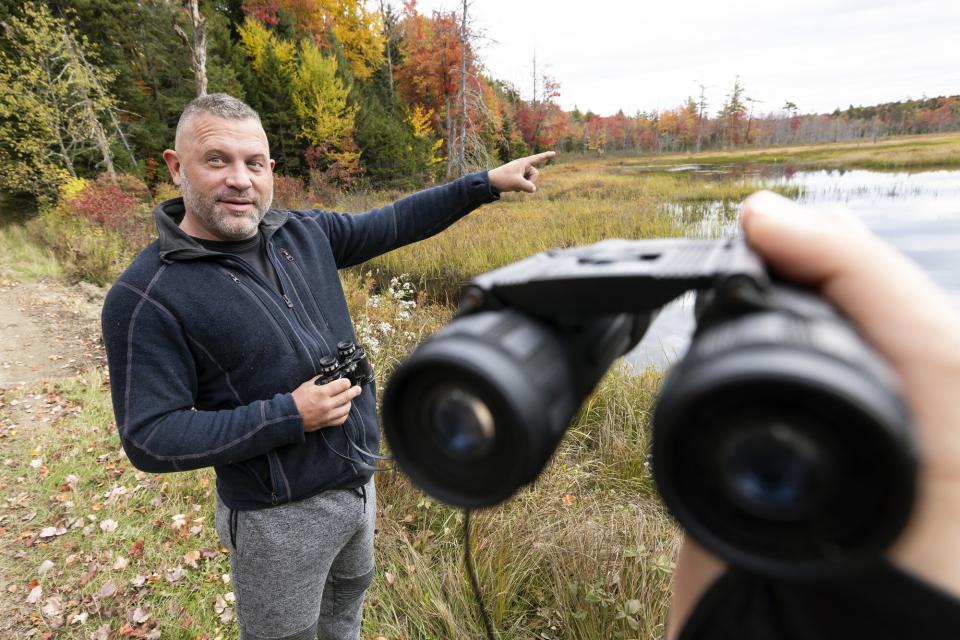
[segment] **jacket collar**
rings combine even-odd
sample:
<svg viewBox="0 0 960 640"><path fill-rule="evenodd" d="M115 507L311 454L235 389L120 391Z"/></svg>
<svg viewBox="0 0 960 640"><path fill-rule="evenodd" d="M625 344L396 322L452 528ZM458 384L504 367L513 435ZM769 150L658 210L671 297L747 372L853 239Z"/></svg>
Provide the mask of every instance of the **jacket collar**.
<svg viewBox="0 0 960 640"><path fill-rule="evenodd" d="M176 260L186 260L209 256L222 255L206 248L180 229L179 224L184 215L183 197L177 197L163 202L156 206L154 213L159 236L159 256L165 262L172 262ZM289 212L270 209L259 224L260 231L268 241L275 231L286 222L289 217Z"/></svg>

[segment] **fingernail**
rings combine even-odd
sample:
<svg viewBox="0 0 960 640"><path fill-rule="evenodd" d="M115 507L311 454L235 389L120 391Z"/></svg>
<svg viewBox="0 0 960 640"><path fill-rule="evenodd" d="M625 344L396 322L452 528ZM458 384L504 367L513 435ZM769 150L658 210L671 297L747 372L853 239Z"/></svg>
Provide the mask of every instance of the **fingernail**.
<svg viewBox="0 0 960 640"><path fill-rule="evenodd" d="M765 219L795 226L811 226L813 223L810 212L793 201L770 191L760 191L749 196L743 203L741 207L741 218L759 216Z"/></svg>

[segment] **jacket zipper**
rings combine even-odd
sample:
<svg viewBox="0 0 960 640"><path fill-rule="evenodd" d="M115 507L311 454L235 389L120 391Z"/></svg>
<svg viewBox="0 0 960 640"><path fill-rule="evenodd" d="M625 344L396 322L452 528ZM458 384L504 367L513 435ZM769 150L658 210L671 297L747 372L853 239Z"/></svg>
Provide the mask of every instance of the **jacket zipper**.
<svg viewBox="0 0 960 640"><path fill-rule="evenodd" d="M225 270L226 275L249 297L259 306L261 310L267 317L277 334L283 338L291 351L296 351L294 346L288 335L284 332L274 316L259 297L233 273Z"/></svg>
<svg viewBox="0 0 960 640"><path fill-rule="evenodd" d="M304 309L304 314L313 328L313 332L307 327L307 323L301 317L299 312L286 293L281 293L289 309L293 310L293 314L306 333L317 338L322 342L325 354L333 352L322 331L310 320L309 316ZM284 270L274 265L279 278L281 273L290 278L289 274ZM292 262L292 257L284 249L284 253L287 260ZM271 258L270 251L272 244L268 242L268 258ZM329 327L321 312L320 317L329 329ZM294 292L296 291L291 278L291 287Z"/></svg>
<svg viewBox="0 0 960 640"><path fill-rule="evenodd" d="M307 293L313 305L324 324L327 330L333 331L312 291L308 284L304 275L293 255L292 255L283 247L279 247L280 252L284 255L285 259L292 265L293 269Z"/></svg>

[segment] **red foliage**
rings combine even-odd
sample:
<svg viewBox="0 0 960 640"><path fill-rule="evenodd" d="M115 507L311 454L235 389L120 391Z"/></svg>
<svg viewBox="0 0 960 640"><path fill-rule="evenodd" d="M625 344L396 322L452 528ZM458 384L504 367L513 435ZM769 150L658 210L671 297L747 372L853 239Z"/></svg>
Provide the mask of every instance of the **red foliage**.
<svg viewBox="0 0 960 640"><path fill-rule="evenodd" d="M242 10L245 15L252 17L265 24L271 26L277 26L280 20L281 4L276 0L261 1L253 0L245 0L242 4Z"/></svg>
<svg viewBox="0 0 960 640"><path fill-rule="evenodd" d="M105 175L91 182L66 204L67 212L71 214L95 223L103 227L114 230L128 228L132 225L134 213L139 203L138 199L128 193L105 177Z"/></svg>

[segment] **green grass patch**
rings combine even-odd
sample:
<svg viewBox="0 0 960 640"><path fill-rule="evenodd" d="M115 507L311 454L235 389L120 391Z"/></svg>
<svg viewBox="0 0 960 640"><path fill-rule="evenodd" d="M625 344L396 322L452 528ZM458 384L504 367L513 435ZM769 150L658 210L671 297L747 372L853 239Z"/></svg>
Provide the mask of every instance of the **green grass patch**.
<svg viewBox="0 0 960 640"><path fill-rule="evenodd" d="M0 263L9 276L19 279L39 279L43 278L60 279L64 277L64 271L52 248L38 244L35 240L35 236L22 226L10 225L0 227Z"/></svg>
<svg viewBox="0 0 960 640"><path fill-rule="evenodd" d="M28 611L18 622L21 635L34 626L42 632L56 631L58 638L89 638L91 633L104 625L115 633L144 637L161 629L164 637L193 640L200 629L210 633L210 638L231 632L228 557L216 539L211 508L214 488L212 470L156 476L135 470L122 452L113 419L107 383L96 369L86 375L5 399L2 416L5 464L0 474L0 483L6 500L2 507L4 545L18 549L7 574L6 595ZM18 425L26 411L51 419L49 424Z"/></svg>

